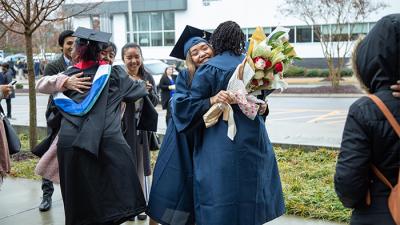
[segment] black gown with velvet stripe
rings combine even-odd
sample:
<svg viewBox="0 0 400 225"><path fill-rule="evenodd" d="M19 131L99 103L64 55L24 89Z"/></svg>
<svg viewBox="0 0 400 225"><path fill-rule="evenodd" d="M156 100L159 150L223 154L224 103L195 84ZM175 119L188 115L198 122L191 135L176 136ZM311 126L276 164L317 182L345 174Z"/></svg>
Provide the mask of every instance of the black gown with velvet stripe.
<svg viewBox="0 0 400 225"><path fill-rule="evenodd" d="M145 211L146 204L138 178L132 151L123 136L121 129L121 112L120 105L121 101L132 102L148 94L143 83L131 80L121 67L114 66L107 84L99 98L89 113L82 117L75 117L62 112L62 117L57 148L60 176L60 183L64 204L66 225L107 224L119 224L131 217ZM65 91L65 95L78 102L82 101L86 95L73 91ZM85 76L94 76L98 66L82 70ZM76 73L80 69L73 67L64 72L68 75Z"/></svg>

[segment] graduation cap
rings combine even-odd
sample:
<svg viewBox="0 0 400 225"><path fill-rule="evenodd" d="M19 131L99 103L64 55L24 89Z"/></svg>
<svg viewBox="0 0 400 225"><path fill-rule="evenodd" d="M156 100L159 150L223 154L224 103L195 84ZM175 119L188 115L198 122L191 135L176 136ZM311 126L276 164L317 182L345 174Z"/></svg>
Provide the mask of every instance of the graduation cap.
<svg viewBox="0 0 400 225"><path fill-rule="evenodd" d="M208 43L208 41L211 37L211 33L191 26L187 25L180 36L173 49L170 54L170 56L185 60L188 52L191 47L199 43L204 42Z"/></svg>
<svg viewBox="0 0 400 225"><path fill-rule="evenodd" d="M109 33L98 31L91 29L80 27L78 27L72 36L73 36L90 41L100 42L104 43L108 43L112 35L113 34Z"/></svg>

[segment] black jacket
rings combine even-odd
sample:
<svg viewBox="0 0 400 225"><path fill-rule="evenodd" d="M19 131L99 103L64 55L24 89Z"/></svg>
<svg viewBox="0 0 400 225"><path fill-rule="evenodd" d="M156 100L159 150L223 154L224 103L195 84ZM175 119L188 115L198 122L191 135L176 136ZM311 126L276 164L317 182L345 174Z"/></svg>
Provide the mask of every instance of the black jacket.
<svg viewBox="0 0 400 225"><path fill-rule="evenodd" d="M169 88L169 87L171 84L169 79L168 76L164 75L163 75L161 79L158 87L160 88L161 92L161 104L163 109L167 109L169 100L170 100L170 95L171 91ZM175 84L176 77L177 76L172 76L172 78L174 81Z"/></svg>
<svg viewBox="0 0 400 225"><path fill-rule="evenodd" d="M363 97L351 105L345 126L334 179L336 193L345 207L354 208L350 224L377 225L375 224L395 225L388 210L387 201L390 189L377 178L370 169L370 165L374 164L392 184L396 185L400 164L400 139L375 103L367 97ZM374 27L367 36L356 48L353 54L354 67L357 75L369 92L375 94L382 100L398 121L400 121L400 99L393 97L389 87L400 77L400 70L398 62L400 58L400 45L399 41L400 31L400 14L383 17ZM366 206L366 198L368 189L371 194L371 206ZM383 36L382 32L388 35Z"/></svg>
<svg viewBox="0 0 400 225"><path fill-rule="evenodd" d="M49 98L45 115L47 124L47 136L36 146L31 150L36 156L41 157L49 148L59 130L61 118L61 113L60 115L58 108L54 105L51 94ZM59 58L51 62L45 66L44 72L44 76L48 76L55 75L61 72L64 72L67 68L63 55L62 54Z"/></svg>
<svg viewBox="0 0 400 225"><path fill-rule="evenodd" d="M65 71L67 68L64 58L62 54L59 58L51 62L45 66L44 73L45 76L58 74L59 73Z"/></svg>

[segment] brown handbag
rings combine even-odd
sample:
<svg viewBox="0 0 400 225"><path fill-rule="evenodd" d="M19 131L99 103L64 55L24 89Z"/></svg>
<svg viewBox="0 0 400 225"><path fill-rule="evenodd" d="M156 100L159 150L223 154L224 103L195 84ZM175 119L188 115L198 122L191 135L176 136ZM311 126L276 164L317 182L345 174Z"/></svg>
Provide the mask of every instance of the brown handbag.
<svg viewBox="0 0 400 225"><path fill-rule="evenodd" d="M371 165L372 170L381 181L387 186L391 189L391 191L388 200L388 204L389 210L396 224L396 225L400 225L400 172L400 168L399 171L398 180L396 185L394 186L390 183L384 175L380 172L376 166ZM367 95L378 107L383 113L397 134L400 139L400 126L392 114L386 106L377 96L373 95ZM367 199L367 203L369 206L371 202L370 199L370 194L368 191Z"/></svg>

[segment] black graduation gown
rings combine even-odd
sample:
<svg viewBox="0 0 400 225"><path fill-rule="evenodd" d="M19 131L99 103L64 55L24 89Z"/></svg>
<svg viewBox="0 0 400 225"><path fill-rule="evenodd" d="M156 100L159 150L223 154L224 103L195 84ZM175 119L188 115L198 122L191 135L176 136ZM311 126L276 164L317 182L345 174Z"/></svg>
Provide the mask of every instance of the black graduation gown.
<svg viewBox="0 0 400 225"><path fill-rule="evenodd" d="M60 183L64 204L66 225L106 224L119 224L144 211L146 206L143 194L138 178L132 152L125 140L121 130L121 113L120 105L121 101L132 102L147 95L144 83L131 80L122 68L114 66L107 84L99 98L89 113L82 117L71 116L62 112L62 117L57 148L57 154L59 163ZM73 91L66 91L65 94L77 102L81 101L86 95ZM84 76L94 76L97 66L84 70ZM64 72L68 75L76 73L79 69L73 67Z"/></svg>

